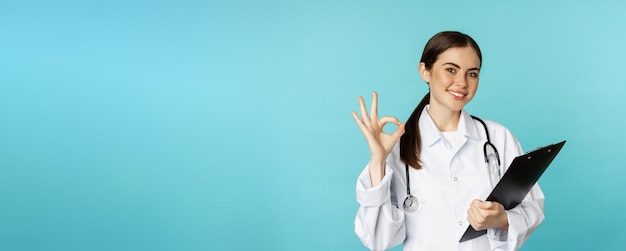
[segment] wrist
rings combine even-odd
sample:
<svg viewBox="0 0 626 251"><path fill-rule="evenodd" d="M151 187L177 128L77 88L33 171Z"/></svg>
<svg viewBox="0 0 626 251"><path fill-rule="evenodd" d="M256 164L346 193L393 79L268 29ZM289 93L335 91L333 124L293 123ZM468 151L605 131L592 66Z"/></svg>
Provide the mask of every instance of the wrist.
<svg viewBox="0 0 626 251"><path fill-rule="evenodd" d="M503 215L503 224L499 227L497 228L504 230L508 230L509 226L508 218L508 214L505 212Z"/></svg>
<svg viewBox="0 0 626 251"><path fill-rule="evenodd" d="M371 182L373 187L377 186L382 180L385 174L385 162L383 161L372 159L368 165L370 177Z"/></svg>
<svg viewBox="0 0 626 251"><path fill-rule="evenodd" d="M386 158L381 157L371 156L370 161L370 163L377 164L384 164L386 162Z"/></svg>

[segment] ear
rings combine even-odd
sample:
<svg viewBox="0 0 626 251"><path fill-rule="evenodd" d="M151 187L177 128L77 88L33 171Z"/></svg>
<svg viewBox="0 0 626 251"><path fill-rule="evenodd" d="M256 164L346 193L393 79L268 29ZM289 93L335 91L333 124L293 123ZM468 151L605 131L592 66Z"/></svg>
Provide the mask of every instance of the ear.
<svg viewBox="0 0 626 251"><path fill-rule="evenodd" d="M430 80L431 76L430 71L426 69L425 63L421 62L418 67L418 70L422 79L427 83L430 83Z"/></svg>

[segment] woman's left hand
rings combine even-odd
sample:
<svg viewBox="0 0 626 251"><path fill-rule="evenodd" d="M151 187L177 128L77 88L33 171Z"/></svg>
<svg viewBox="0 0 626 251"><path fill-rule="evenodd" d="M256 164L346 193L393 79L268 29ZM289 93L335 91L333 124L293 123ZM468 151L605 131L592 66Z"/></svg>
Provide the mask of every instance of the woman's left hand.
<svg viewBox="0 0 626 251"><path fill-rule="evenodd" d="M468 220L472 227L477 230L482 230L492 228L508 229L508 216L501 203L495 202L483 201L475 199L470 203L470 207L468 210Z"/></svg>

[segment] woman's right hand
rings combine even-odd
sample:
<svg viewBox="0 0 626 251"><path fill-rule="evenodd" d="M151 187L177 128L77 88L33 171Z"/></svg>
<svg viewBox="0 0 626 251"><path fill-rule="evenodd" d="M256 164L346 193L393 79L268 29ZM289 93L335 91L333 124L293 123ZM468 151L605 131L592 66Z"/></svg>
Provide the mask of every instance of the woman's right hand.
<svg viewBox="0 0 626 251"><path fill-rule="evenodd" d="M362 97L358 97L360 105L361 119L353 110L352 115L364 136L370 149L371 157L369 168L370 168L370 175L372 182L372 186L376 186L381 181L384 174L384 168L386 159L396 143L404 133L404 128L405 124L394 117L384 116L379 121L377 108L378 96L376 92L374 92L372 98L372 103L369 115ZM384 132L383 127L388 123L394 123L398 128L394 133L390 134Z"/></svg>

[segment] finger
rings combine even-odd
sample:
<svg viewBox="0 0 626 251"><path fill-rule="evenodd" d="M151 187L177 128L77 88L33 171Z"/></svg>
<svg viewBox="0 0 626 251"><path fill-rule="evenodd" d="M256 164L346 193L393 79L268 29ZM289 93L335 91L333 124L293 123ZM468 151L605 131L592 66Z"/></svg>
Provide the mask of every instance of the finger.
<svg viewBox="0 0 626 251"><path fill-rule="evenodd" d="M405 123L400 123L398 126L397 130L392 135L394 139L398 139L404 134L405 130Z"/></svg>
<svg viewBox="0 0 626 251"><path fill-rule="evenodd" d="M470 225L473 225L474 223L473 215L472 214L470 210L468 208L467 213L467 218Z"/></svg>
<svg viewBox="0 0 626 251"><path fill-rule="evenodd" d="M477 222L476 217L471 210L468 209L468 217L467 215L468 222L474 229L479 230L480 230L481 225Z"/></svg>
<svg viewBox="0 0 626 251"><path fill-rule="evenodd" d="M351 113L355 121L361 130L365 129L364 128L364 125L362 121L359 117L357 113L355 111L351 111L353 112Z"/></svg>
<svg viewBox="0 0 626 251"><path fill-rule="evenodd" d="M482 217L482 214L480 209L477 204L472 203L470 206L470 208L468 210L473 214L476 219L477 220L481 220L478 218Z"/></svg>
<svg viewBox="0 0 626 251"><path fill-rule="evenodd" d="M479 205L480 203L480 201L477 202L479 203L472 203L471 207L470 205L470 210L471 210L474 216L476 221L479 223L484 223L485 220L488 214L489 214L488 211L481 209Z"/></svg>
<svg viewBox="0 0 626 251"><path fill-rule="evenodd" d="M470 205L470 206L478 209L483 201L477 199L473 199Z"/></svg>
<svg viewBox="0 0 626 251"><path fill-rule="evenodd" d="M394 117L388 116L383 116L379 121L379 126L382 128L384 125L388 123L392 123L396 125L400 125L400 123L398 119Z"/></svg>
<svg viewBox="0 0 626 251"><path fill-rule="evenodd" d="M372 97L372 103L370 113L372 121L373 120L378 120L378 110L377 112L378 106L378 97L377 92L373 92Z"/></svg>
<svg viewBox="0 0 626 251"><path fill-rule="evenodd" d="M364 100L360 95L358 98L359 100L361 115L363 123L367 126L368 124L369 126L369 119L365 104Z"/></svg>
<svg viewBox="0 0 626 251"><path fill-rule="evenodd" d="M468 220L474 229L479 230L480 230L484 229L486 221L486 220L481 214L477 212L473 209L468 209Z"/></svg>
<svg viewBox="0 0 626 251"><path fill-rule="evenodd" d="M468 208L467 210L468 220L469 218L472 223L473 221L474 223L475 219L474 213L471 208Z"/></svg>
<svg viewBox="0 0 626 251"><path fill-rule="evenodd" d="M366 141L371 142L373 139L372 135L367 128L367 127L363 122L358 116L356 112L354 112L353 110L352 115L359 128L365 137L366 139Z"/></svg>
<svg viewBox="0 0 626 251"><path fill-rule="evenodd" d="M479 208L486 210L491 210L495 209L492 207L494 206L492 202L485 201L480 203L479 204Z"/></svg>

